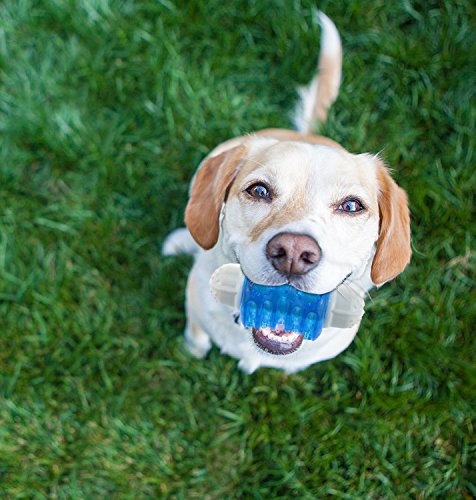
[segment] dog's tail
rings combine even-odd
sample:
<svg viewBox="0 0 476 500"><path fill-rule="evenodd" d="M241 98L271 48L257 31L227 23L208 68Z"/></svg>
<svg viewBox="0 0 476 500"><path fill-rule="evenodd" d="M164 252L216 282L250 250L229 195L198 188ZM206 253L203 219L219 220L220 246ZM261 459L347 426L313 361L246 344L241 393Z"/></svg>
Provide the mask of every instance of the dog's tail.
<svg viewBox="0 0 476 500"><path fill-rule="evenodd" d="M312 132L312 128L320 123L325 122L329 108L337 98L341 80L342 62L342 47L340 37L337 29L333 22L321 11L316 11L316 17L322 29L321 42L321 48L318 61L318 73L307 86L298 88L300 98L295 111L293 120L297 130L303 134Z"/></svg>

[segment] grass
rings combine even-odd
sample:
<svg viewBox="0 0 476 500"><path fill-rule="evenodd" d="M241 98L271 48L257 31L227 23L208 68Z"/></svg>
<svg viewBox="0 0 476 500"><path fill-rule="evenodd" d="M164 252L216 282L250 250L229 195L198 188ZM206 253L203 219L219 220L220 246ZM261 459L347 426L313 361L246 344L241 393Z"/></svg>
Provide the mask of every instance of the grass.
<svg viewBox="0 0 476 500"><path fill-rule="evenodd" d="M471 1L323 1L318 5L339 25L345 49L343 87L323 132L355 152L381 151L409 195L413 219L414 258L402 277L373 294L357 339L343 355L291 376L266 368L248 377L237 370L236 361L213 350L205 362L187 357L182 344L184 287L190 260L161 258L160 246L168 231L182 224L188 183L198 162L214 145L231 136L270 126L289 127L296 86L310 80L318 48L319 30L312 22L313 1L257 1L87 0L4 0L0 6L0 497L5 498L270 498L335 496L341 498L470 498L476 496L473 426L475 395L474 355L475 295L474 211L475 173L476 10Z"/></svg>

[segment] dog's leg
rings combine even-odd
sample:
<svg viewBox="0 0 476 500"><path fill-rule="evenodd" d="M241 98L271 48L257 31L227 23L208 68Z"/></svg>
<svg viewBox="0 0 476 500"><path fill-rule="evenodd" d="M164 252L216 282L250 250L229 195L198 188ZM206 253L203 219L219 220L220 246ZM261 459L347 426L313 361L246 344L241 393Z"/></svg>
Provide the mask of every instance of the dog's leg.
<svg viewBox="0 0 476 500"><path fill-rule="evenodd" d="M211 346L211 342L207 333L195 323L189 320L185 329L185 347L194 357L199 358L204 358L210 350Z"/></svg>
<svg viewBox="0 0 476 500"><path fill-rule="evenodd" d="M168 256L182 254L194 255L198 252L199 248L197 244L193 239L187 228L178 228L170 233L165 240L162 247L162 254Z"/></svg>

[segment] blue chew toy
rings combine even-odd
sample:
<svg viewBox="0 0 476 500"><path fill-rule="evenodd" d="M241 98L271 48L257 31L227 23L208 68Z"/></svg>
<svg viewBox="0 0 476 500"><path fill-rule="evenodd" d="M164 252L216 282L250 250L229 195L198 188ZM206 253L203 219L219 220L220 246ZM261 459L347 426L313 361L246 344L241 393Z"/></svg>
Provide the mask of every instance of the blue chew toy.
<svg viewBox="0 0 476 500"><path fill-rule="evenodd" d="M317 340L323 328L349 328L359 324L364 313L364 300L361 292L349 284L342 284L336 290L322 295L303 292L289 285L273 286L260 285L252 282L242 274L240 264L225 264L215 271L210 280L210 290L217 301L232 308L240 313L241 322L245 328L269 328L274 331L293 332L304 335L304 340Z"/></svg>
<svg viewBox="0 0 476 500"><path fill-rule="evenodd" d="M284 331L290 331L304 335L304 340L315 340L320 334L324 324L329 303L330 293L320 295L303 292L289 285L273 286L267 286L255 284L245 277L241 295L241 321L246 328L270 328L274 330L280 328Z"/></svg>

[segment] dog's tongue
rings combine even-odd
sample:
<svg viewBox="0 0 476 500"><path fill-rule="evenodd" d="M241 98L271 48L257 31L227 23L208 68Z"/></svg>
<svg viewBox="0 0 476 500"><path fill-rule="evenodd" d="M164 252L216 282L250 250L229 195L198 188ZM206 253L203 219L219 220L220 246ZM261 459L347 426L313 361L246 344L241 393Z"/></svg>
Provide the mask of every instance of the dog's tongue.
<svg viewBox="0 0 476 500"><path fill-rule="evenodd" d="M284 325L277 325L276 327L275 334L279 336L284 336L282 335L286 334L286 333L284 329Z"/></svg>

